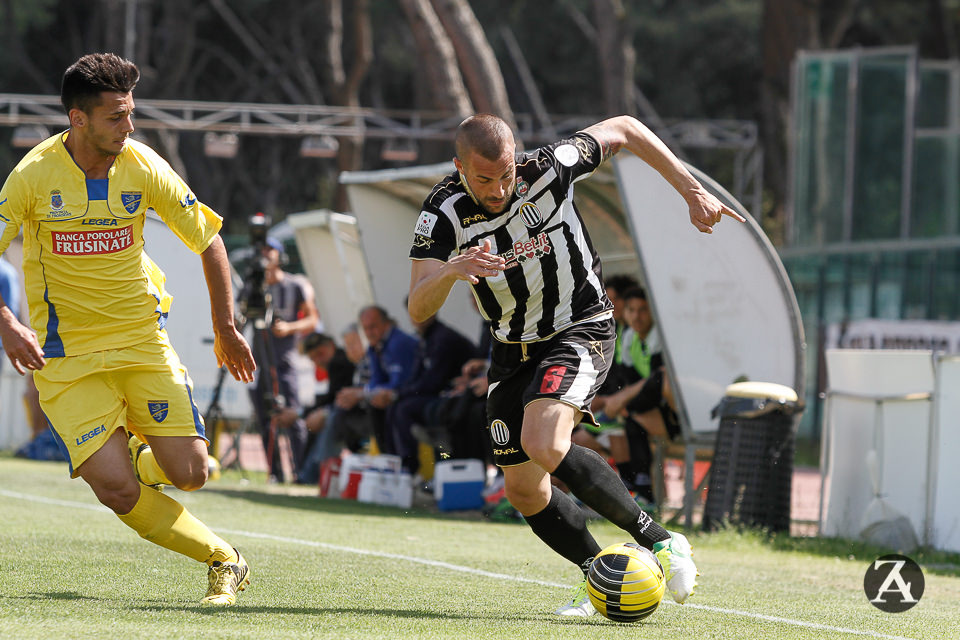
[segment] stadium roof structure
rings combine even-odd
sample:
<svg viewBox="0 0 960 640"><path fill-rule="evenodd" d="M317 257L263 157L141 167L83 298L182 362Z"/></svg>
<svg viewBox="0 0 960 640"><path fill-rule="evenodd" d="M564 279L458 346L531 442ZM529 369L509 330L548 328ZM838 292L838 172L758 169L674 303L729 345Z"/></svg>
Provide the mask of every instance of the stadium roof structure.
<svg viewBox="0 0 960 640"><path fill-rule="evenodd" d="M392 141L435 140L452 140L463 115L447 112L416 110L387 110L367 108L298 104L254 103L137 99L136 127L146 130L162 130L242 135L362 137ZM732 194L748 203L748 208L759 217L761 207L762 157L756 122L743 120L702 120L657 121L652 127L660 137L683 149L713 149L730 150L734 153ZM67 127L68 123L58 96L51 95L0 93L0 126L26 126ZM590 115L550 115L549 126L543 126L535 115L515 114L518 140L528 145L537 145L553 141L596 122L600 118Z"/></svg>

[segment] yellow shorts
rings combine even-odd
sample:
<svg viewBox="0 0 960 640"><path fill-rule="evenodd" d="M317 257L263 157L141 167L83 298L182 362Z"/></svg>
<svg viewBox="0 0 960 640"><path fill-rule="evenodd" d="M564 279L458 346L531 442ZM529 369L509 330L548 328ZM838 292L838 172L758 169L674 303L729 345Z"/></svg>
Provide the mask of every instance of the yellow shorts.
<svg viewBox="0 0 960 640"><path fill-rule="evenodd" d="M204 424L193 399L192 382L169 341L166 332L159 332L153 340L121 349L101 351L83 355L48 359L43 369L36 371L34 376L39 393L41 406L69 462L72 478L77 476L76 469L105 443L119 426L147 436L197 436L205 438Z"/></svg>

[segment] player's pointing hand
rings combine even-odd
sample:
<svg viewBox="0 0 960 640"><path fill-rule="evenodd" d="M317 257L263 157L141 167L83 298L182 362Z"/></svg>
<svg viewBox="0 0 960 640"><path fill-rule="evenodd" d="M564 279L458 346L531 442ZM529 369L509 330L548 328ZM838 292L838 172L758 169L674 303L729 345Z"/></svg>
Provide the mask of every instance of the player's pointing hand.
<svg viewBox="0 0 960 640"><path fill-rule="evenodd" d="M716 197L699 186L685 197L689 207L689 214L691 222L698 230L704 233L712 233L714 225L718 224L724 215L731 217L740 222L745 222L745 218L726 206Z"/></svg>

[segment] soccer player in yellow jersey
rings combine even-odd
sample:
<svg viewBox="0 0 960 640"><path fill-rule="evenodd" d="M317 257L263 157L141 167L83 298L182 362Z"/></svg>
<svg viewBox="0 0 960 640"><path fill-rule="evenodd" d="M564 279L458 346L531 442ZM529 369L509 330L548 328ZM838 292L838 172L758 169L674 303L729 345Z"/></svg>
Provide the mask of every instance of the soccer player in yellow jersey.
<svg viewBox="0 0 960 640"><path fill-rule="evenodd" d="M171 484L185 491L198 490L207 480L207 450L203 423L192 397L191 382L163 330L168 304L162 273L144 253L143 229L146 211L153 209L189 248L200 255L210 296L216 359L240 381L252 382L255 366L251 350L235 326L228 260L219 232L222 218L198 201L181 178L151 148L130 138L134 105L132 91L140 76L136 65L113 54L87 54L64 73L61 98L71 127L34 147L12 171L0 192L0 255L22 227L24 239L23 265L32 330L19 322L0 299L0 334L8 357L20 374L33 369L42 407L68 459L72 476L84 478L100 501L143 538L208 565L209 588L202 604L231 605L249 580L249 568L239 553L169 496L144 485Z"/></svg>

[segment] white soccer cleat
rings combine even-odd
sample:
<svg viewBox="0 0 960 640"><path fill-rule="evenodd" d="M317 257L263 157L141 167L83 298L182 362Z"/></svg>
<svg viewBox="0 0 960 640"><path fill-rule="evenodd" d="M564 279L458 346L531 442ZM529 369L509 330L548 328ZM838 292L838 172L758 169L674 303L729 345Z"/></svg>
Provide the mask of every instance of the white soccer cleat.
<svg viewBox="0 0 960 640"><path fill-rule="evenodd" d="M696 580L699 573L692 559L692 548L686 537L682 534L668 531L672 535L670 539L655 543L654 552L660 562L667 580L667 590L677 603L683 604L692 593L697 585Z"/></svg>
<svg viewBox="0 0 960 640"><path fill-rule="evenodd" d="M595 614L596 610L590 600L587 590L586 576L574 589L572 595L571 600L556 610L554 614L565 616L588 617Z"/></svg>

